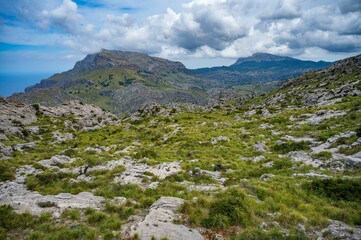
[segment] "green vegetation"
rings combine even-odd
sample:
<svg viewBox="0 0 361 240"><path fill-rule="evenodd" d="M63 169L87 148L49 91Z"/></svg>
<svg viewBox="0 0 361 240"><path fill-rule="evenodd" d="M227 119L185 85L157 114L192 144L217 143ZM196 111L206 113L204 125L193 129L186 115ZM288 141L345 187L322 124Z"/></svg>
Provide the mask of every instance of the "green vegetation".
<svg viewBox="0 0 361 240"><path fill-rule="evenodd" d="M138 118L123 118L120 124L105 126L96 130L84 131L75 124L79 121L73 116L47 117L42 114L38 105L33 105L38 119L29 126L40 126L39 135L25 130L26 126L18 119L11 123L24 129L23 134L9 136L2 144L12 147L12 156L8 159L0 161L0 181L14 180L17 168L30 164L40 173L25 176L25 184L28 189L44 195L50 194L90 192L105 199L104 207L98 210L90 209L67 209L56 219L50 214L43 214L37 217L29 214L17 214L8 206L0 206L0 239L17 239L21 237L28 239L121 239L120 228L134 215L144 215L150 206L162 196L180 197L186 201L179 209L180 217L173 222L190 226L207 228L211 233L220 233L227 239L306 239L310 238L298 226L304 226L307 232L319 231L328 225L329 219L338 220L353 225L361 225L361 197L360 170L347 168L342 172L332 170L329 166L333 158L332 151L340 154L351 155L361 151L361 145L356 143L361 133L360 121L361 117L359 96L346 96L341 102L325 106L301 108L302 97L289 94L287 86L269 95L260 97L241 105L235 101L226 101L226 106L203 109L195 107L191 110L184 108L153 109L155 113L147 115L147 111L139 112ZM87 72L83 77L90 80L72 85L69 94L88 97L87 102L96 102L103 107L108 105L109 96L99 94L104 90L114 89L121 90L134 83L140 82L148 86L160 86L168 90L173 88L162 83L171 81L174 75L186 78L184 73L159 74L160 78L149 80L150 72L127 71L111 69ZM114 166L109 161L122 159L128 155L134 164L147 164L149 168L165 163L179 161L181 170L164 178L148 169L140 175L140 184L123 184L115 179L120 179L126 170L126 165ZM257 108L251 117L244 113L278 93L285 93L284 102L267 106L272 115L264 117L262 108ZM316 116L320 110L329 111L345 111L345 116L326 118L318 124L300 123L309 116ZM321 160L322 168L317 168L300 161L295 161L288 155L292 151L303 151L314 159ZM300 82L295 89L313 89L321 83L310 81L316 79L323 80L315 73L309 73L306 80ZM66 155L74 160L68 163L54 163L51 167L43 166L39 161L49 159L55 155ZM356 132L356 136L338 138L316 154L312 148L321 144L338 135L350 131ZM54 142L53 131L73 134L74 138L58 143ZM205 93L201 88L193 87L186 90L201 99L205 99ZM56 209L56 204L50 201L36 203L44 210ZM311 172L327 175L330 179L307 178L301 176ZM17 150L15 145L30 142L37 143L34 147ZM255 144L264 143L266 152L255 151ZM125 204L116 203L117 197L126 197ZM331 87L335 88L344 83L335 81ZM312 139L308 141L293 141L292 138ZM72 169L77 171L60 171L59 168ZM66 123L73 123L74 127L65 127ZM80 84L87 84L84 91ZM133 238L138 239L140 235L134 234ZM351 76L346 76L342 81L346 81ZM109 164L111 168L100 168ZM153 188L147 188L152 182ZM86 150L90 147L96 150Z"/></svg>

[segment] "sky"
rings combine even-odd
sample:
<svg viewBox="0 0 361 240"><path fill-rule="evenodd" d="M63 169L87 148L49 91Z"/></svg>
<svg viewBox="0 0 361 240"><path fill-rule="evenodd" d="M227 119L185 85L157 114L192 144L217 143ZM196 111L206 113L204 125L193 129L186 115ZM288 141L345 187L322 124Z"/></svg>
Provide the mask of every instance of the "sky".
<svg viewBox="0 0 361 240"><path fill-rule="evenodd" d="M61 72L72 68L76 62L82 59L88 54L106 49L141 52L155 56L183 62L189 68L230 65L239 57L246 57L258 52L263 52L294 57L302 59L334 61L361 53L361 0L135 0L0 0L0 73L42 73Z"/></svg>

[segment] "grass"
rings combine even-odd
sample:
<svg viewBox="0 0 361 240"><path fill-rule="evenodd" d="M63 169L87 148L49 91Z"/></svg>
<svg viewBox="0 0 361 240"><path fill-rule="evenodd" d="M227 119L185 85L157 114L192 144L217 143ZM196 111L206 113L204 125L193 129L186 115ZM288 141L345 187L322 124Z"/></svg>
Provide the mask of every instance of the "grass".
<svg viewBox="0 0 361 240"><path fill-rule="evenodd" d="M359 138L361 113L349 109L356 109L359 105L358 97L349 97L344 102L329 106L300 109L287 109L268 108L275 115L264 119L260 110L250 118L242 117L247 110L247 103L232 110L222 109L205 111L201 109L190 111L183 110L166 117L158 116L150 116L134 121L125 118L120 125L107 126L95 131L83 132L78 129L65 131L64 124L65 120L76 121L72 116L51 119L39 114L37 123L31 124L43 126L37 140L31 133L26 138L36 141L36 147L15 153L11 159L0 161L0 181L14 180L17 167L29 164L44 172L26 177L26 185L29 189L45 195L66 192L74 194L85 191L104 197L106 202L103 209L97 210L68 209L62 213L60 220L54 220L51 216L45 215L35 217L28 214L19 215L6 206L0 207L0 239L17 239L19 235L31 239L106 239L119 238L118 232L120 228L132 215L145 213L150 206L162 196L170 196L179 197L186 200L180 211L183 217L178 221L194 227L205 227L215 232L221 233L228 239L307 239L296 227L299 223L305 225L306 229L318 230L328 225L328 219L340 220L352 225L360 225L361 207L359 180L342 180L340 176L360 177L360 172L346 169L343 174L294 163L289 158L281 155L293 151L310 151L310 142L286 142L281 138L286 135L297 137L308 136L322 142L333 136L348 131L357 131L357 137L338 139L331 147L336 147L343 144L350 145ZM137 185L116 183L111 180L125 172L125 166L119 166L109 170L88 171L85 175L93 177L90 182L69 182L71 178L77 178L79 174L63 173L48 169L37 162L61 153L76 160L72 163L66 164L60 167L70 168L87 166L93 167L103 165L112 160L116 160L128 155L144 164L152 165L180 160L182 171L162 179L148 172L142 183L159 182L158 187L154 189L145 189ZM326 120L318 125L299 124L290 120L291 116L297 117L303 114L315 112L322 109L347 111L346 116ZM192 174L197 168L219 173L222 178L226 178L226 189L209 192L190 191L184 183L188 182L192 185L220 185L219 181L206 174ZM292 173L307 173L312 170L332 176L330 180L309 179L292 177ZM73 133L76 138L59 144L53 144L52 132L57 130ZM269 151L261 153L256 152L253 147L257 142L263 142L269 147ZM339 152L348 155L361 151L358 146L340 148ZM5 144L9 146L27 141L22 137L11 136ZM327 161L333 156L326 150L311 157ZM111 147L111 150L98 153L84 151L89 147L102 147ZM230 141L219 141L213 145L210 140L220 136L228 137ZM277 222L280 226L270 226L263 229L256 227L263 223ZM126 203L121 205L111 201L116 197L126 197ZM265 174L273 174L272 180L265 182L259 178ZM259 129L260 124L273 124L272 129ZM51 202L38 203L45 209L53 206ZM263 160L254 163L253 158L263 156ZM287 238L281 229L286 229L290 232ZM119 152L130 146L129 153ZM200 97L203 93L193 89ZM273 166L264 166L272 161ZM273 135L272 130L281 134ZM236 120L236 116L240 116L242 120ZM248 104L262 100L257 99Z"/></svg>

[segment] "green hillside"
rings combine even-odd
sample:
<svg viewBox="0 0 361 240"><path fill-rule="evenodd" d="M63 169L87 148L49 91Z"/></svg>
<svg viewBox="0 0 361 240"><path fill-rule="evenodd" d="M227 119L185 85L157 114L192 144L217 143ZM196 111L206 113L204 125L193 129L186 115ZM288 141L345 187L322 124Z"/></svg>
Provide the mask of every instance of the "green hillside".
<svg viewBox="0 0 361 240"><path fill-rule="evenodd" d="M158 104L150 105L123 119L118 119L96 107L77 102L55 108L40 106L21 106L2 100L0 109L6 117L0 121L2 159L0 163L0 215L0 238L16 239L20 236L31 239L170 239L180 229L181 234L190 234L190 239L249 239L358 239L361 235L361 55L338 62L326 69L308 73L290 80L280 89L258 98L251 99L245 103L233 102L212 107L190 106L165 107ZM81 98L104 106L113 99L108 95L91 99L87 93L121 89L130 82L150 87L147 77L132 70L102 69L82 74L82 78L89 80L92 84L78 83L67 88L68 94L75 94ZM89 200L94 198L94 207L85 201L75 207L64 208L57 201L58 194L71 193L67 197L71 199L86 191ZM158 81L165 91L175 90L176 82L171 82L171 73ZM169 201L180 198L184 202L172 212L171 201L162 206L158 200ZM194 87L185 91L201 99L207 95ZM12 200L17 193L23 194L23 200ZM32 214L22 212L30 209ZM164 214L170 218L159 218ZM32 132L37 126L40 131Z"/></svg>

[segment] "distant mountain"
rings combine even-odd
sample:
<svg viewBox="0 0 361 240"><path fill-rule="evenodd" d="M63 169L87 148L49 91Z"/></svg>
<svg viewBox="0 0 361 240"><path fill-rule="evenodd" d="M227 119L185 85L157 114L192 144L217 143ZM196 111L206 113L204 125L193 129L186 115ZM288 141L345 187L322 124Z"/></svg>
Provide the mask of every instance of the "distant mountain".
<svg viewBox="0 0 361 240"><path fill-rule="evenodd" d="M39 84L26 88L25 93L14 94L10 99L18 102L27 103L39 103L47 105L56 105L71 100L79 100L97 105L105 109L118 114L129 113L133 112L151 103L155 102L166 105L175 103L186 104L190 103L200 105L206 104L208 94L206 90L208 84L206 80L185 73L186 68L182 63L149 56L141 53L103 50L97 53L88 55L82 60L76 63L73 69L59 74L56 74L47 79L42 80Z"/></svg>
<svg viewBox="0 0 361 240"><path fill-rule="evenodd" d="M223 86L228 87L237 86L242 84L263 83L278 80L284 80L301 75L302 74L309 71L321 69L332 64L333 63L321 61L317 62L300 60L289 57L278 56L265 53L255 53L250 57L240 58L233 64L229 66L206 68L197 69L190 72L198 77L216 80Z"/></svg>
<svg viewBox="0 0 361 240"><path fill-rule="evenodd" d="M24 93L16 93L9 98L14 101L28 104L37 103L50 106L60 104L70 100L78 100L99 106L104 109L120 115L134 112L154 102L164 105L181 104L191 104L200 105L215 104L233 101L242 101L247 96L255 96L273 90L281 85L276 80L297 76L306 71L320 68L330 63L303 61L287 57L283 57L266 54L255 54L251 57L239 59L236 63L228 67L221 67L189 70L181 63L150 56L141 53L106 50L104 49L97 53L88 55L82 60L76 63L73 69L50 77L33 86L26 88Z"/></svg>

